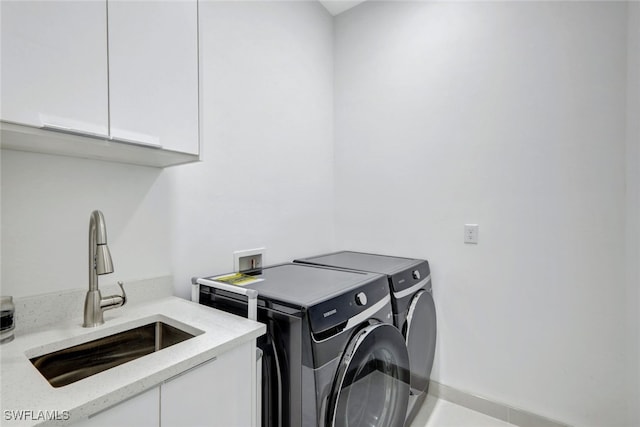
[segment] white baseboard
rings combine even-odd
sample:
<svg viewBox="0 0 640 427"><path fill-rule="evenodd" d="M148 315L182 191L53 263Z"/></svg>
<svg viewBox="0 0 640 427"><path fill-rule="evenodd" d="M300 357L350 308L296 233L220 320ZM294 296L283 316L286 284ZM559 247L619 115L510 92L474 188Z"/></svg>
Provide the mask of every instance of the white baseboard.
<svg viewBox="0 0 640 427"><path fill-rule="evenodd" d="M527 411L512 407L503 403L493 401L483 397L459 390L454 388L434 381L430 381L429 392L433 396L476 411L503 421L522 427L571 427L567 424L553 420L546 417L531 413Z"/></svg>

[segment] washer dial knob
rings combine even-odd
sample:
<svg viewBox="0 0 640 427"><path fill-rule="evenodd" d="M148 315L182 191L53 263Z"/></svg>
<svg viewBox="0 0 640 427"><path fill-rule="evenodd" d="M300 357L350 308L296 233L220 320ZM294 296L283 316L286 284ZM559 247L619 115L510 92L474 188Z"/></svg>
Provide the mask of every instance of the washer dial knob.
<svg viewBox="0 0 640 427"><path fill-rule="evenodd" d="M355 297L356 304L360 306L363 306L367 304L367 297L365 293L363 292L359 292Z"/></svg>
<svg viewBox="0 0 640 427"><path fill-rule="evenodd" d="M419 280L421 276L419 270L414 270L412 273L413 277L415 280Z"/></svg>

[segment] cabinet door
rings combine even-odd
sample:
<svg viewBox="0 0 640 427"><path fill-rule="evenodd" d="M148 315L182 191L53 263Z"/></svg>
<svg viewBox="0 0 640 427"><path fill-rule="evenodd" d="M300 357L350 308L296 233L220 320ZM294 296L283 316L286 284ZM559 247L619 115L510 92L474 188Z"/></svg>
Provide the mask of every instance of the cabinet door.
<svg viewBox="0 0 640 427"><path fill-rule="evenodd" d="M256 385L252 381L252 364L255 368L255 346L247 343L221 355L216 359L193 369L161 385L161 418L163 427L202 426L206 425L232 427L247 427L252 425L252 405L253 399L252 387Z"/></svg>
<svg viewBox="0 0 640 427"><path fill-rule="evenodd" d="M122 427L160 427L160 412L159 408L160 400L160 387L156 387L123 402L115 406L79 422L72 425L79 427L111 427L115 426Z"/></svg>
<svg viewBox="0 0 640 427"><path fill-rule="evenodd" d="M149 1L109 0L108 5L109 28L110 131L112 138L135 141L152 145L160 145L163 149L198 154L198 49L197 0L153 0Z"/></svg>
<svg viewBox="0 0 640 427"><path fill-rule="evenodd" d="M40 127L48 125L73 129L82 132L106 135L108 131L108 110L106 1L33 1L1 1L1 4L1 116L2 120Z"/></svg>

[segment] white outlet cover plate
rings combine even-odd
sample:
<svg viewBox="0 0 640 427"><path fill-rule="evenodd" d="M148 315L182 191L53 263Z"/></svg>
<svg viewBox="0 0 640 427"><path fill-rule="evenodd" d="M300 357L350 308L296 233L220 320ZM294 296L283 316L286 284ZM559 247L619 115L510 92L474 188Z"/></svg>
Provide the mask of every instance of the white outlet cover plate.
<svg viewBox="0 0 640 427"><path fill-rule="evenodd" d="M478 244L479 225L477 224L465 224L464 229L464 243L474 244Z"/></svg>

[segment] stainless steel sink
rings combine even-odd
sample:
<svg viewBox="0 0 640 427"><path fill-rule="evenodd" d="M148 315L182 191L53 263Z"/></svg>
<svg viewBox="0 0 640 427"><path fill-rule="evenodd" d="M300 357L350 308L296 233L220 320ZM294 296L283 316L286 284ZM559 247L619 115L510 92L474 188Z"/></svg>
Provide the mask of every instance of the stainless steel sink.
<svg viewBox="0 0 640 427"><path fill-rule="evenodd" d="M106 370L160 350L194 337L194 335L160 321L152 323L132 329L30 359L32 363L53 387L62 387Z"/></svg>

